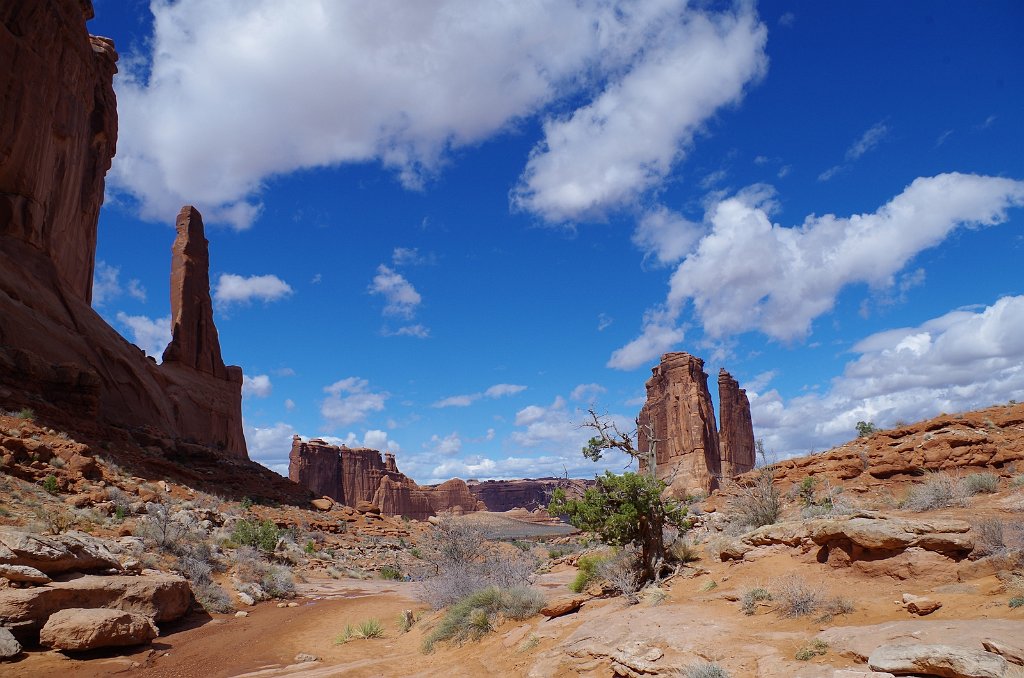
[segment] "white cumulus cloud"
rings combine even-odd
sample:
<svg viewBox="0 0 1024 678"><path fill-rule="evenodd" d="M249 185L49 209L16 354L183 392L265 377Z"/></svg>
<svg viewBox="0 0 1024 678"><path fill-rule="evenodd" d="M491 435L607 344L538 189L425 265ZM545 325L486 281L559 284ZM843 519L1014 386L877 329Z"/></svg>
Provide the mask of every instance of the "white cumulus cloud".
<svg viewBox="0 0 1024 678"><path fill-rule="evenodd" d="M775 390L754 394L751 405L756 435L763 437L770 448L787 455L806 453L809 449L821 450L854 437L856 422L863 420L888 428L900 420L914 421L933 416L943 411L951 413L1024 398L1024 296L1006 296L979 310L956 310L916 326L884 331L865 338L852 348L857 357L846 364L842 374L832 380L826 393L814 393L786 400Z"/></svg>
<svg viewBox="0 0 1024 678"><path fill-rule="evenodd" d="M391 395L386 392L374 392L369 390L369 381L357 377L348 377L323 388L328 395L321 405L321 414L328 423L335 425L346 425L365 420L370 414L384 410L385 402Z"/></svg>
<svg viewBox="0 0 1024 678"><path fill-rule="evenodd" d="M384 297L386 304L383 310L385 315L393 315L409 319L414 313L416 308L422 301L422 297L404 276L385 265L381 263L369 288L370 294L378 294Z"/></svg>
<svg viewBox="0 0 1024 678"><path fill-rule="evenodd" d="M679 341L684 333L677 323L684 307L690 306L708 338L719 339L754 329L783 342L807 337L814 319L831 310L841 289L857 282L881 289L895 286L898 274L917 253L940 244L955 229L996 225L1006 220L1008 209L1024 205L1024 182L1005 178L952 173L917 179L877 211L845 217L809 215L800 226L784 227L770 221L771 202L764 190L745 191L711 205L706 217L708 231L672 275L666 304L646 312L641 336L613 353L608 366L629 370L653 359Z"/></svg>
<svg viewBox="0 0 1024 678"><path fill-rule="evenodd" d="M249 303L254 300L267 302L279 300L292 294L293 290L289 284L274 275L257 275L245 277L233 274L220 274L214 293L214 300L221 305L227 305L233 303Z"/></svg>
<svg viewBox="0 0 1024 678"><path fill-rule="evenodd" d="M116 84L120 117L118 154L110 175L111 188L137 197L143 217L167 221L185 201L197 204L208 220L246 229L260 213L264 179L301 169L350 162L378 162L395 170L402 183L415 189L436 173L451 150L485 140L556 102L596 89L601 93L578 113L546 124L545 142L530 159L522 194L531 209L566 214L583 205L606 206L661 178L698 126L720 105L736 100L743 84L763 70L765 32L746 5L718 14L694 8L685 0L611 4L600 0L479 3L475 0L332 2L326 0L221 2L159 0L151 3L154 31L143 54L125 55ZM586 152L589 144L606 147L605 153ZM573 184L588 195L571 197ZM570 173L584 172L575 184ZM602 167L587 167L588 158Z"/></svg>
<svg viewBox="0 0 1024 678"><path fill-rule="evenodd" d="M131 341L144 350L147 355L159 361L162 357L163 352L171 340L171 320L169 315L163 318L155 319L140 315L136 316L130 315L120 311L116 317L123 326L127 327L132 336Z"/></svg>
<svg viewBox="0 0 1024 678"><path fill-rule="evenodd" d="M269 376L265 374L251 376L243 374L242 397L266 397L270 395L272 391L272 384Z"/></svg>

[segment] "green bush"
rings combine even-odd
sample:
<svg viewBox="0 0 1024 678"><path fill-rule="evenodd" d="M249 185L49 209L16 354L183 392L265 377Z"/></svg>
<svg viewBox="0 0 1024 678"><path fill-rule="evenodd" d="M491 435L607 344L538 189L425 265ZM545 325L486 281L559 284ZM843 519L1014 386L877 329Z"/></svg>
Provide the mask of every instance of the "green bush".
<svg viewBox="0 0 1024 678"><path fill-rule="evenodd" d="M869 437L879 429L872 422L858 421L856 427L857 434L859 438Z"/></svg>
<svg viewBox="0 0 1024 678"><path fill-rule="evenodd" d="M248 519L242 519L236 524L231 536L231 540L240 546L251 546L267 552L273 552L276 548L281 532L273 522L269 520L260 521Z"/></svg>
<svg viewBox="0 0 1024 678"><path fill-rule="evenodd" d="M381 579L390 580L401 580L403 576L400 570L396 567L389 566L385 566L380 569L379 574Z"/></svg>
<svg viewBox="0 0 1024 678"><path fill-rule="evenodd" d="M817 656L823 656L828 652L829 646L827 642L819 639L816 639L798 650L795 655L795 659L802 661L807 661Z"/></svg>
<svg viewBox="0 0 1024 678"><path fill-rule="evenodd" d="M543 607L544 597L539 591L525 587L521 588L501 589L497 587L491 587L473 593L453 605L439 623L424 640L422 648L424 652L430 653L438 641L461 642L478 639L488 632L502 619L521 620L531 617Z"/></svg>
<svg viewBox="0 0 1024 678"><path fill-rule="evenodd" d="M344 644L354 639L365 639L378 638L383 636L384 631L382 623L377 618L370 618L360 623L355 626L347 625L341 634L335 640L335 644Z"/></svg>
<svg viewBox="0 0 1024 678"><path fill-rule="evenodd" d="M745 615L751 616L755 613L758 602L768 601L772 601L772 595L769 590L763 587L756 587L746 591L742 597L741 602L741 609Z"/></svg>
<svg viewBox="0 0 1024 678"><path fill-rule="evenodd" d="M52 495L58 494L58 482L56 477L52 474L46 477L42 482L42 486L45 491Z"/></svg>
<svg viewBox="0 0 1024 678"><path fill-rule="evenodd" d="M35 420L36 415L33 409L25 407L21 410L15 414L15 417L21 419L31 421Z"/></svg>
<svg viewBox="0 0 1024 678"><path fill-rule="evenodd" d="M593 579L597 576L598 568L608 557L600 554L589 554L579 557L577 564L578 571L575 578L568 586L570 590L576 593L582 592Z"/></svg>
<svg viewBox="0 0 1024 678"><path fill-rule="evenodd" d="M1016 596L1011 598L1008 603L1010 608L1017 608L1024 607L1024 596Z"/></svg>

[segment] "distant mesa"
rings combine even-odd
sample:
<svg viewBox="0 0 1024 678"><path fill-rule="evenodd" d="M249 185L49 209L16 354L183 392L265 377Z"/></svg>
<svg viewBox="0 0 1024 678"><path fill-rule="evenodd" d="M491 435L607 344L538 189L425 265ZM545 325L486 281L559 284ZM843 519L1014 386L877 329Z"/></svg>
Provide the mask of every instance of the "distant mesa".
<svg viewBox="0 0 1024 678"><path fill-rule="evenodd" d="M289 456L289 478L319 497L325 496L350 507L370 504L385 515L400 516L423 520L442 512L464 513L485 510L486 506L472 494L464 481L453 479L436 486L421 486L399 471L393 454L370 449L330 445L318 437L305 442L296 434Z"/></svg>
<svg viewBox="0 0 1024 678"><path fill-rule="evenodd" d="M646 384L647 400L639 415L638 450L644 455L652 442L647 429L653 427L656 476L668 483L670 494L679 497L700 492L707 493L719 487L722 478L731 478L752 469L755 463L754 437L749 402L744 389L740 389L737 381L723 369L718 376L722 426L717 428L712 400L707 384L708 376L703 370L704 360L684 352L665 353ZM647 469L646 461L642 456L640 462L641 472Z"/></svg>

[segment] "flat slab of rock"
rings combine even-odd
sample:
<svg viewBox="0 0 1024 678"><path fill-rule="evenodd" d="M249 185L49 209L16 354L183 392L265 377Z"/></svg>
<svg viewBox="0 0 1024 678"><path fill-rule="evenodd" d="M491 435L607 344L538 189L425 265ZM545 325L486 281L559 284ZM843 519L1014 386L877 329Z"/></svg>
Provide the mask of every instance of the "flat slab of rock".
<svg viewBox="0 0 1024 678"><path fill-rule="evenodd" d="M50 577L36 568L26 565L16 565L0 564L0 577L13 582L39 584L44 584L51 581Z"/></svg>
<svg viewBox="0 0 1024 678"><path fill-rule="evenodd" d="M40 644L49 648L64 651L82 651L108 647L132 646L147 643L158 635L157 628L151 619L144 615L120 610L71 608L58 611L50 616L40 633Z"/></svg>
<svg viewBox="0 0 1024 678"><path fill-rule="evenodd" d="M108 548L104 541L81 532L70 532L59 535L38 535L20 531L10 528L0 528L0 565L29 566L49 575L71 571L87 572L94 570L121 569L120 562Z"/></svg>
<svg viewBox="0 0 1024 678"><path fill-rule="evenodd" d="M191 603L191 592L187 580L177 575L161 573L151 573L141 576L103 576L85 575L66 582L52 582L46 585L22 589L8 589L0 591L0 618L20 642L30 644L37 642L40 629L55 612L71 608L104 608L130 611L142 614L153 619L158 623L179 618L187 612Z"/></svg>
<svg viewBox="0 0 1024 678"><path fill-rule="evenodd" d="M1010 667L1002 656L983 650L977 650L957 645L913 643L898 643L879 646L871 654L868 661L869 667L874 670L886 671L899 675L913 674L917 675L938 676L944 678L1005 678Z"/></svg>
<svg viewBox="0 0 1024 678"><path fill-rule="evenodd" d="M902 621L884 622L876 625L835 627L818 634L817 638L827 642L835 653L861 661L867 661L873 650L882 645L905 643L950 644L970 649L984 650L983 642L1002 643L1009 647L1020 646L1024 633L1024 621L1004 619L944 620L915 619Z"/></svg>
<svg viewBox="0 0 1024 678"><path fill-rule="evenodd" d="M587 600L587 596L561 596L547 602L539 612L549 618L555 618L577 611L583 604Z"/></svg>

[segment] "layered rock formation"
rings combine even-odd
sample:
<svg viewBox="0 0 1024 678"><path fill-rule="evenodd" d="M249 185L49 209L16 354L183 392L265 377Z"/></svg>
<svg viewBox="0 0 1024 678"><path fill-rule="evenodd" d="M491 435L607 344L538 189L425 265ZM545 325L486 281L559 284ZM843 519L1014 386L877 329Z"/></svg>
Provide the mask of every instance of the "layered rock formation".
<svg viewBox="0 0 1024 678"><path fill-rule="evenodd" d="M744 389L739 388L738 382L725 370L721 368L718 379L720 415L719 441L722 477L731 478L753 469L755 462L755 444L749 402Z"/></svg>
<svg viewBox="0 0 1024 678"><path fill-rule="evenodd" d="M556 488L564 488L569 496L581 496L583 492L593 481L589 480L557 478L542 478L538 479L506 480L467 481L470 492L485 505L488 511L499 512L509 511L517 508L529 510L546 509Z"/></svg>
<svg viewBox="0 0 1024 678"><path fill-rule="evenodd" d="M453 479L436 486L420 486L399 471L393 454L387 452L382 459L380 451L369 449L355 449L342 446L331 446L319 438L305 442L298 436L294 436L289 458L289 478L317 496L325 496L345 505L355 507L362 503L374 506L386 515L398 515L421 520L445 511L460 513L482 510L486 507L472 494L464 481Z"/></svg>
<svg viewBox="0 0 1024 678"><path fill-rule="evenodd" d="M722 478L729 478L754 468L754 441L749 404L745 392L725 369L719 374L719 390L722 420L721 432L717 429L713 406L702 359L683 352L665 353L646 384L647 400L638 417L638 449L643 456L654 446L657 476L668 484L670 494L680 497L699 492L707 493L718 487ZM641 456L640 469L646 471L646 459Z"/></svg>
<svg viewBox="0 0 1024 678"><path fill-rule="evenodd" d="M707 492L717 487L721 472L718 432L711 398L707 385L708 376L703 370L703 360L682 351L663 355L659 364L652 369L652 377L646 382L647 400L638 417L638 450L645 455L653 442L655 446L655 464L658 477L668 483L670 492L677 497L698 491ZM641 457L641 470L646 470L646 460ZM647 432L653 426L653 441Z"/></svg>
<svg viewBox="0 0 1024 678"><path fill-rule="evenodd" d="M0 403L7 408L31 407L40 419L93 440L134 440L170 457L179 454L195 457L206 449L214 458L248 459L241 427L241 370L224 366L210 308L207 252L198 211L186 207L179 220L172 275L172 304L176 331L163 365L157 365L115 331L90 307L98 215L103 196L104 177L116 148L117 120L112 82L117 55L110 40L88 36L84 22L93 15L91 3L80 0L51 0L28 3L9 3L0 10L0 64L0 192L0 360Z"/></svg>

